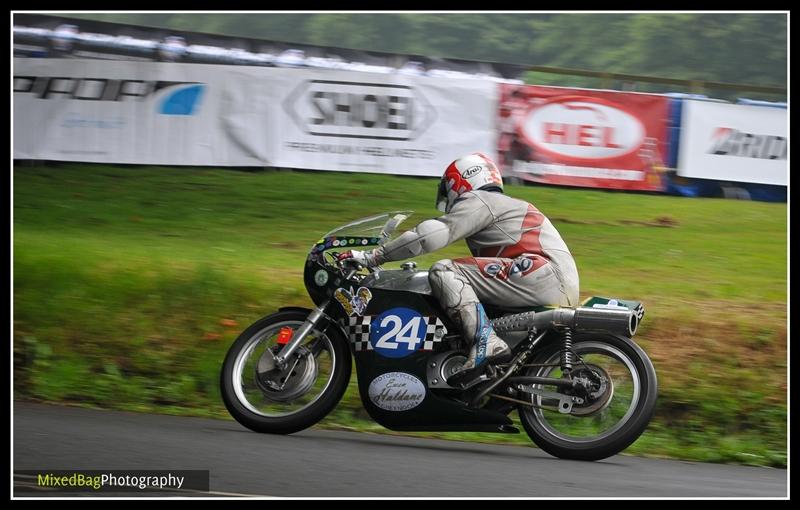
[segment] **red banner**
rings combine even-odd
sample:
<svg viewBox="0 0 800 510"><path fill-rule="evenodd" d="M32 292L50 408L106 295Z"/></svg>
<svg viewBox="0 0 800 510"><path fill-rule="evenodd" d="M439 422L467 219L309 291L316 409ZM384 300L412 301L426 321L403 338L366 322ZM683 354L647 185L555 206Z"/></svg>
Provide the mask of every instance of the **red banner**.
<svg viewBox="0 0 800 510"><path fill-rule="evenodd" d="M648 191L663 191L661 171L667 150L668 98L649 94L553 87L500 84L498 153L505 175L548 184Z"/></svg>

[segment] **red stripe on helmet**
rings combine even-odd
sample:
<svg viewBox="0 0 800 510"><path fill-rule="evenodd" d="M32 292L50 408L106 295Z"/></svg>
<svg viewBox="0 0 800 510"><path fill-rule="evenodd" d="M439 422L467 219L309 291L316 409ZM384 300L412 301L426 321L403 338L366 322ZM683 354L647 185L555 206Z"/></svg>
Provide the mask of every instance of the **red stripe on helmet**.
<svg viewBox="0 0 800 510"><path fill-rule="evenodd" d="M447 188L456 192L459 196L473 189L469 182L462 178L461 174L454 161L447 168L443 177L446 182Z"/></svg>

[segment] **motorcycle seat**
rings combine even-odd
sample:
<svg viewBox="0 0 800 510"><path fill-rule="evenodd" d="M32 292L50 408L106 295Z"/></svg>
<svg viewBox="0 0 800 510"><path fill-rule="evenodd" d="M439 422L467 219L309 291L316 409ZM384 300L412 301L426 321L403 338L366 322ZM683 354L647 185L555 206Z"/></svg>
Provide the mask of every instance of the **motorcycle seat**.
<svg viewBox="0 0 800 510"><path fill-rule="evenodd" d="M497 318L505 315L522 313L532 311L537 313L553 309L558 307L552 306L517 307L499 307L488 305L484 305L487 315L491 318Z"/></svg>

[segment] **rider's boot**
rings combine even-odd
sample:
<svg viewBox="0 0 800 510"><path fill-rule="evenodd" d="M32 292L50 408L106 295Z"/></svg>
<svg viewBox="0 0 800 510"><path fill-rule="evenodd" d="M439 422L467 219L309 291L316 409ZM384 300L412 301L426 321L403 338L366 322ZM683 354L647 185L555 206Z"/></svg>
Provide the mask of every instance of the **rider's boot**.
<svg viewBox="0 0 800 510"><path fill-rule="evenodd" d="M455 385L470 381L480 375L487 365L492 362L496 363L506 361L511 358L511 348L495 332L481 304L479 303L473 306L466 306L459 310L459 316L463 329L464 336L471 345L467 360L447 380L448 384Z"/></svg>

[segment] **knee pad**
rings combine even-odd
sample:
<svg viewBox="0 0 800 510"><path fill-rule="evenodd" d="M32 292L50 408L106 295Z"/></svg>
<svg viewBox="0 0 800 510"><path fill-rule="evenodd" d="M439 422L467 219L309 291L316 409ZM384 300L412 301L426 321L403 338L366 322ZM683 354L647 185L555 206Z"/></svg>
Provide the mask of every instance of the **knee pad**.
<svg viewBox="0 0 800 510"><path fill-rule="evenodd" d="M448 312L456 312L463 307L467 305L473 305L479 302L475 293L469 282L459 271L455 263L449 259L444 259L435 263L431 268L429 272L429 280L433 294Z"/></svg>

